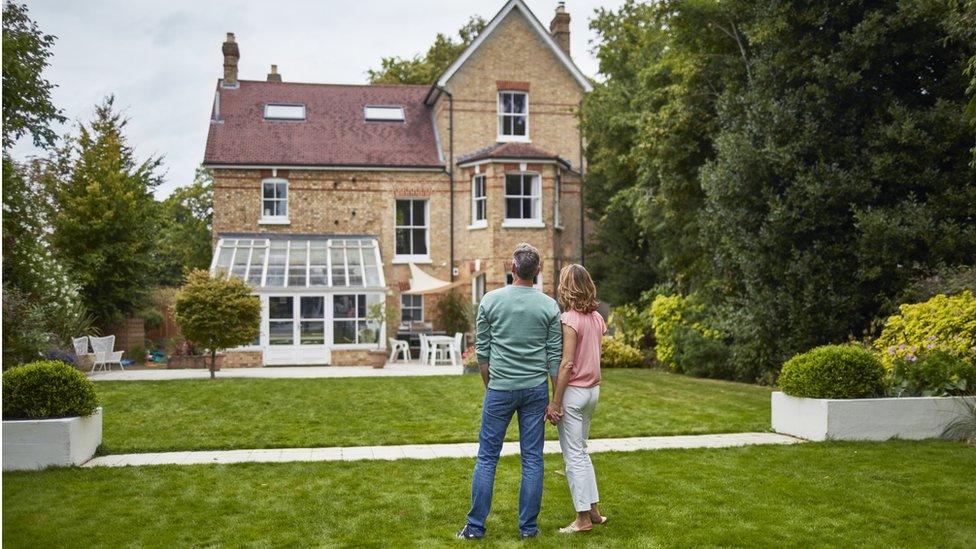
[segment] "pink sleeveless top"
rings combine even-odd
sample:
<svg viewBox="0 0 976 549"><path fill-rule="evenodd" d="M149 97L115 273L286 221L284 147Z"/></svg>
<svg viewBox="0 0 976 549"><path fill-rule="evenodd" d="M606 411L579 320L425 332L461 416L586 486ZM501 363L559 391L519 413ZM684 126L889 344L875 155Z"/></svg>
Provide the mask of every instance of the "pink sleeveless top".
<svg viewBox="0 0 976 549"><path fill-rule="evenodd" d="M561 314L561 322L572 328L577 333L577 342L572 373L569 383L570 386L589 387L599 384L600 380L600 365L602 336L607 330L603 317L596 311L586 314L574 310L570 310Z"/></svg>

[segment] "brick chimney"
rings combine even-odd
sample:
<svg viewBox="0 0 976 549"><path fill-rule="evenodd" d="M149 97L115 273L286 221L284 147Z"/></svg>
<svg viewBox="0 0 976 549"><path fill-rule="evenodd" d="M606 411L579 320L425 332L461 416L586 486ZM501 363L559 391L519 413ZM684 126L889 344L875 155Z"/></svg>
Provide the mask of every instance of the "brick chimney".
<svg viewBox="0 0 976 549"><path fill-rule="evenodd" d="M282 76L278 73L278 69L276 64L272 64L270 70L270 71L267 75L267 82L275 82L279 83L282 82Z"/></svg>
<svg viewBox="0 0 976 549"><path fill-rule="evenodd" d="M222 51L224 58L224 76L222 86L226 88L234 88L238 87L238 61L240 57L239 49L235 39L234 33L228 32L226 36L226 40L222 45Z"/></svg>
<svg viewBox="0 0 976 549"><path fill-rule="evenodd" d="M560 1L555 11L555 15L550 24L550 32L556 43L563 51L568 56L570 56L570 16L565 9L565 1Z"/></svg>

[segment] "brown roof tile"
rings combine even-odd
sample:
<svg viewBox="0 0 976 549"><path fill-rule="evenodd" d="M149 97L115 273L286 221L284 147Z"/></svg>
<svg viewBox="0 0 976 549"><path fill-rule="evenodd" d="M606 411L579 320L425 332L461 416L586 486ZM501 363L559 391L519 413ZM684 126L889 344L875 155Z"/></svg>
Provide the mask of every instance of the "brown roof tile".
<svg viewBox="0 0 976 549"><path fill-rule="evenodd" d="M567 160L562 158L557 155L527 143L511 142L497 143L469 154L461 156L458 160L458 164L462 164L481 160L494 159L554 160L563 163L568 167L572 164Z"/></svg>
<svg viewBox="0 0 976 549"><path fill-rule="evenodd" d="M307 84L301 83L272 83L260 81L241 81L238 89L219 89L219 122L211 122L204 159L204 164L254 165L338 166L441 167L430 111L424 102L429 86ZM306 105L306 121L270 121L262 118L265 103L300 103ZM363 109L364 105L396 105L404 107L405 122L365 122Z"/></svg>

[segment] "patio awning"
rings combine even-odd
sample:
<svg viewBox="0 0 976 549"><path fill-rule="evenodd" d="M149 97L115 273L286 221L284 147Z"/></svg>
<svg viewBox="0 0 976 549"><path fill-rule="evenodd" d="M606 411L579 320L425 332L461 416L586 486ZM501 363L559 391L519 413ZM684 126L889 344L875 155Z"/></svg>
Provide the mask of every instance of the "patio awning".
<svg viewBox="0 0 976 549"><path fill-rule="evenodd" d="M402 294L413 295L419 295L440 293L453 288L468 284L470 280L460 280L451 282L439 279L425 272L414 263L410 263L409 266L411 274L409 290L402 292Z"/></svg>

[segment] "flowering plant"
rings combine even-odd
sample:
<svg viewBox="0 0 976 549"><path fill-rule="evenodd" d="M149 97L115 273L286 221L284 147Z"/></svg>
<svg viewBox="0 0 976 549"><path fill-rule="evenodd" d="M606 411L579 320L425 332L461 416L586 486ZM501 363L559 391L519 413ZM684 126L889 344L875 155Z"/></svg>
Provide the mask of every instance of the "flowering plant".
<svg viewBox="0 0 976 549"><path fill-rule="evenodd" d="M475 349L472 345L466 349L462 354L462 362L463 366L468 367L476 367L479 365L478 360Z"/></svg>
<svg viewBox="0 0 976 549"><path fill-rule="evenodd" d="M946 350L937 348L934 342L930 342L925 348L919 349L915 346L906 346L903 354L892 359L892 395L897 397L918 396L949 396L969 394L976 386L976 364L958 357Z"/></svg>

